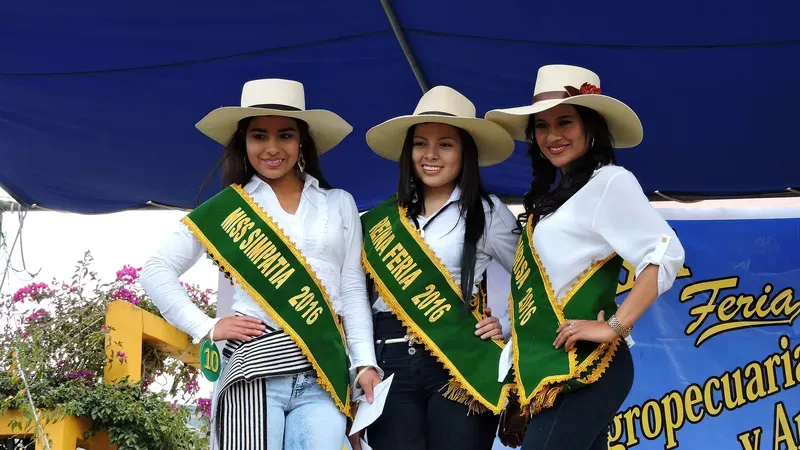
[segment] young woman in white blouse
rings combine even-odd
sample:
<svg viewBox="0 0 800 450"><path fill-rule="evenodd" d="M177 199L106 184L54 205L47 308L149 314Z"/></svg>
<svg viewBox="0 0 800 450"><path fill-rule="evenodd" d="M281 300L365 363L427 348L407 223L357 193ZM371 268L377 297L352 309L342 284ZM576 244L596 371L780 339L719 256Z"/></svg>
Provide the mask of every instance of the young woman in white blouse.
<svg viewBox="0 0 800 450"><path fill-rule="evenodd" d="M512 295L513 366L517 382L517 391L523 410L532 414L522 445L523 450L597 450L607 448L608 425L627 396L633 383L634 366L625 340L637 320L658 296L670 288L684 262L684 251L674 232L653 208L632 173L615 164L615 148L636 147L643 138L642 126L636 114L621 101L601 94L599 76L588 70L575 66L553 65L539 69L532 105L488 112L485 117L503 126L518 140L528 141L534 180L524 199L526 221L518 254L519 267L530 266L533 271L515 271ZM619 308L614 300L623 259L636 268L635 285Z"/></svg>
<svg viewBox="0 0 800 450"><path fill-rule="evenodd" d="M367 441L374 450L491 449L495 437L499 413L505 403L509 385L497 381L496 362L502 352L504 333L508 331L507 317L494 317L486 304L485 289L479 289L492 259L511 272L517 238L515 217L503 203L483 190L478 168L504 161L514 149L513 139L500 126L475 116L475 106L465 97L449 87L438 86L425 93L412 115L396 117L372 128L366 135L368 144L379 155L399 163L400 173L397 194L361 217L365 234L364 262L375 290L372 297L375 316L376 355L382 368L393 380L382 415L366 430Z"/></svg>
<svg viewBox="0 0 800 450"><path fill-rule="evenodd" d="M225 342L221 374L214 389L213 448L226 449L341 450L345 429L345 414L350 414L349 384L363 388L371 400L373 386L380 382L373 346L372 320L365 288L365 274L360 261L362 232L356 205L348 192L331 188L322 175L317 156L338 144L353 128L332 111L306 110L303 85L292 80L268 79L245 83L240 107L222 107L211 112L196 125L200 131L225 146L221 161L224 190L189 214L142 270L141 282L168 321L193 337L195 343L208 339ZM234 283L233 316L217 319L208 317L195 307L180 284L178 277L194 264L207 252ZM343 319L344 343L338 318Z"/></svg>

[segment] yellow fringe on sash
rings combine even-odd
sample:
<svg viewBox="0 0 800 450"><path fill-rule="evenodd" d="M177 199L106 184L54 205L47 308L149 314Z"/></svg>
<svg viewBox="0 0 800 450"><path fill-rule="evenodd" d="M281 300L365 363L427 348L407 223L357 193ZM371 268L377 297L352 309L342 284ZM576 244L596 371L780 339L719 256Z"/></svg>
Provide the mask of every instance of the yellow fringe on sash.
<svg viewBox="0 0 800 450"><path fill-rule="evenodd" d="M504 384L497 404L493 404L483 397L476 389L469 385L463 385L458 379L465 379L454 365L444 353L422 330L408 315L382 281L376 276L376 272L367 259L365 250L362 250L362 263L367 273L375 282L375 286L377 291L392 312L409 332L414 337L443 365L450 375L450 380L445 387L444 397L462 404L469 406L469 413L480 413L488 410L497 415L504 409L509 392L514 388L513 384ZM428 255L433 263L442 270L442 265L439 259L431 251ZM426 253L430 251L425 244L422 249L427 249ZM446 271L445 275L453 279ZM460 293L460 288L455 291Z"/></svg>
<svg viewBox="0 0 800 450"><path fill-rule="evenodd" d="M239 284L270 316L292 339L312 365L317 375L317 383L330 394L340 411L348 418L353 418L349 404L351 396L351 386L348 382L345 401L338 397L329 379L322 369L310 350L290 325L282 319L267 301L222 257L217 249L206 237L188 216L184 216L181 220L204 246L212 259L229 279ZM305 258L285 233L263 210L247 192L239 185L230 185L254 211L272 229L295 256L306 270L319 289L333 317L334 323L339 333L346 352L347 346L343 329L334 311L326 289L307 262Z"/></svg>
<svg viewBox="0 0 800 450"><path fill-rule="evenodd" d="M495 414L500 414L488 408L482 403L471 395L469 390L465 388L455 379L451 379L440 391L444 391L443 396L445 398L468 406L468 411L467 415L476 414L483 414L491 410ZM508 384L503 386L501 394L501 400L504 405L514 385Z"/></svg>
<svg viewBox="0 0 800 450"><path fill-rule="evenodd" d="M522 404L522 399L520 400L523 414L535 415L548 408L552 407L557 397L565 387L566 382L548 384L543 386L534 393L527 404ZM605 372L613 359L623 339L619 338L608 344L603 344L599 347L606 350L594 369L582 378L576 378L575 380L584 384L590 384L596 382ZM597 351L595 351L581 364L582 372L587 371L589 366L598 359L593 357Z"/></svg>
<svg viewBox="0 0 800 450"><path fill-rule="evenodd" d="M498 404L494 405L479 394L473 387L468 385L464 386L458 379L465 379L458 371L455 366L422 330L408 316L394 297L377 277L374 270L366 259L366 252L362 250L362 263L370 277L374 280L379 294L386 302L392 312L401 322L448 371L452 377L445 387L444 397L469 406L469 411L473 413L482 413L488 410L498 415L504 408L508 394L514 386L509 384L503 386ZM407 218L407 209L398 204L398 210L400 221L429 259L440 272L461 301L465 301L460 288L456 283L450 272L428 245ZM504 342L493 339L491 340L502 349L506 346ZM482 320L476 309L472 311L477 320Z"/></svg>
<svg viewBox="0 0 800 450"><path fill-rule="evenodd" d="M509 298L509 311L512 328L512 365L515 371L515 391L519 397L522 413L535 415L554 404L556 398L562 391L567 382L574 380L587 384L597 381L607 369L622 339L616 339L609 344L601 344L584 360L579 365L577 359L577 351L574 349L568 353L570 372L567 374L545 377L530 394L526 395L520 376L519 365L519 350L516 330L514 326L514 300L510 293ZM616 253L612 253L608 257L594 263L578 277L577 281L567 292L560 305L549 277L534 247L533 240L533 222L529 216L526 226L526 232L532 256L539 271L550 303L555 313L559 326L566 321L562 310L584 283L609 261L616 257ZM581 377L599 359L599 363L595 369ZM522 239L518 245L523 246Z"/></svg>
<svg viewBox="0 0 800 450"><path fill-rule="evenodd" d="M590 384L596 382L604 374L622 342L621 337L609 344L608 350L605 353L595 369L590 373L577 381L586 384Z"/></svg>

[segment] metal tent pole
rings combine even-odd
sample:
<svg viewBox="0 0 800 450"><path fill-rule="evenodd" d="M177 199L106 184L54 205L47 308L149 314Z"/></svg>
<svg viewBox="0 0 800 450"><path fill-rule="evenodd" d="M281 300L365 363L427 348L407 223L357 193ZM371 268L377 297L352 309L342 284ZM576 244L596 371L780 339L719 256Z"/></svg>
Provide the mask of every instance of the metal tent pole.
<svg viewBox="0 0 800 450"><path fill-rule="evenodd" d="M389 0L381 0L381 3L389 21L392 29L398 42L423 93L428 91L429 87L424 77L422 70L415 57L409 45Z"/></svg>

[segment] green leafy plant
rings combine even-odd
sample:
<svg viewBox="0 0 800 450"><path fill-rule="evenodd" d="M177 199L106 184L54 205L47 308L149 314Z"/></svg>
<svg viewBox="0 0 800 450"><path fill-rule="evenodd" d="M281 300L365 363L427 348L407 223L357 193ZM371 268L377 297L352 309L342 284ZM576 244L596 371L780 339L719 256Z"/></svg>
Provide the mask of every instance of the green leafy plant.
<svg viewBox="0 0 800 450"><path fill-rule="evenodd" d="M101 283L90 268L92 257L88 251L77 265L71 282L33 283L12 294L0 296L0 323L4 324L0 346L0 414L16 409L25 415L26 423L11 423L14 429L30 429L34 419L33 403L40 421L53 422L66 415L89 418L92 422L92 432L105 428L118 450L181 449L194 450L208 447L208 420L210 412L210 398L197 398L199 371L145 344L143 349L142 382L131 383L126 379L110 384L103 382L102 376L105 363L125 360L124 352L106 353L110 330L104 324L107 304L122 299L160 317L160 313L138 283L139 268L123 266L112 283ZM183 284L194 303L210 316L215 316L215 291ZM195 412L205 419L200 430L186 426L192 411L178 403L199 405Z"/></svg>

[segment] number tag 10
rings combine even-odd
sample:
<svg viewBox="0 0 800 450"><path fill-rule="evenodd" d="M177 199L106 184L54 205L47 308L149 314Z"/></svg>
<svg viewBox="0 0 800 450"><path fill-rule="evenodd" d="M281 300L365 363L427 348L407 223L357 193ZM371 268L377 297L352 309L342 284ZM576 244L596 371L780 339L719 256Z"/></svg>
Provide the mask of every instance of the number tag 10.
<svg viewBox="0 0 800 450"><path fill-rule="evenodd" d="M212 382L216 381L219 377L220 373L220 354L216 345L210 340L205 340L201 346L200 351L200 360L201 370L206 379Z"/></svg>

